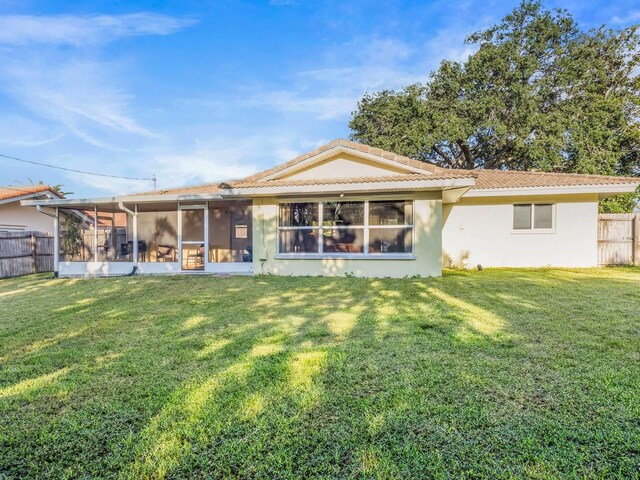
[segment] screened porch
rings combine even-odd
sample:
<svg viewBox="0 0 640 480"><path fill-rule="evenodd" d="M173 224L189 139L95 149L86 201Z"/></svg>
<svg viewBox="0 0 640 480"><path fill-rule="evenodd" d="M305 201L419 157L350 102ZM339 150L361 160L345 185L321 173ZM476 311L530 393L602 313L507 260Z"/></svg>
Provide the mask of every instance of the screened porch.
<svg viewBox="0 0 640 480"><path fill-rule="evenodd" d="M86 274L124 274L131 271L135 265L140 273L167 273L190 272L227 273L251 273L253 258L252 239L252 209L250 200L213 200L215 201L123 203L82 204L57 208L59 270L61 274L77 275Z"/></svg>

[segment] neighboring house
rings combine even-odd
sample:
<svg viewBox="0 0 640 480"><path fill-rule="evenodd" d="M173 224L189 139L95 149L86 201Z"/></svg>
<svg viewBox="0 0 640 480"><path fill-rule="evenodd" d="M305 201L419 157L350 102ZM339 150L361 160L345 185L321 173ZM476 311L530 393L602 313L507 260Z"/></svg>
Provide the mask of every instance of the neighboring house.
<svg viewBox="0 0 640 480"><path fill-rule="evenodd" d="M42 206L54 217L60 233L61 257L56 264L60 275L105 275L130 273L135 265L140 273L219 272L289 275L426 276L440 276L443 265L536 267L541 266L592 267L597 265L597 243L598 199L635 190L640 183L640 178L616 177L553 173L449 170L346 140L337 140L288 162L239 181L107 198L30 200L22 204ZM116 216L126 214L126 232L110 242L112 248L100 248L98 219L116 226ZM87 235L91 231L96 239L81 262L70 254ZM74 219L73 211L94 212L95 226L87 226Z"/></svg>
<svg viewBox="0 0 640 480"><path fill-rule="evenodd" d="M54 230L54 223L52 218L39 212L33 208L27 208L20 205L21 200L40 199L58 199L63 197L54 190L48 186L38 185L37 186L21 187L12 186L0 187L0 231L38 231L53 234Z"/></svg>

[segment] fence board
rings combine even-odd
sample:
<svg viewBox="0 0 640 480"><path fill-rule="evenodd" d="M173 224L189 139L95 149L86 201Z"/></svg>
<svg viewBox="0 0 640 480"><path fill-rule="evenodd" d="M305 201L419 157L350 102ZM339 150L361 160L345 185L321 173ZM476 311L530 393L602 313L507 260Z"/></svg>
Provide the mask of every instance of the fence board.
<svg viewBox="0 0 640 480"><path fill-rule="evenodd" d="M630 214L600 214L598 224L598 265L627 265L640 263L640 237L638 230L640 227L640 214L636 215Z"/></svg>
<svg viewBox="0 0 640 480"><path fill-rule="evenodd" d="M6 278L40 272L44 272L53 271L53 237L48 234L40 232L0 232L0 278Z"/></svg>

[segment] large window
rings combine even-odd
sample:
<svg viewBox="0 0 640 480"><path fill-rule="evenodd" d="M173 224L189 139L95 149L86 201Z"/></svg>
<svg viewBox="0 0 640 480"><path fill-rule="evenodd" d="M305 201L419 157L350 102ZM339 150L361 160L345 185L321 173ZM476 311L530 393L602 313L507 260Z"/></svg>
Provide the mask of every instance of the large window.
<svg viewBox="0 0 640 480"><path fill-rule="evenodd" d="M322 233L323 243L323 252L328 253L363 253L364 249L365 213L365 206L364 202L324 202L322 206L323 229Z"/></svg>
<svg viewBox="0 0 640 480"><path fill-rule="evenodd" d="M284 203L280 205L279 216L279 249L280 253L319 253L319 207L318 203Z"/></svg>
<svg viewBox="0 0 640 480"><path fill-rule="evenodd" d="M513 213L513 230L551 230L553 227L553 204L514 204Z"/></svg>
<svg viewBox="0 0 640 480"><path fill-rule="evenodd" d="M280 254L322 254L327 256L348 254L359 255L394 254L409 254L413 252L413 202L409 200L386 200L382 201L331 201L308 203L280 203L278 230Z"/></svg>

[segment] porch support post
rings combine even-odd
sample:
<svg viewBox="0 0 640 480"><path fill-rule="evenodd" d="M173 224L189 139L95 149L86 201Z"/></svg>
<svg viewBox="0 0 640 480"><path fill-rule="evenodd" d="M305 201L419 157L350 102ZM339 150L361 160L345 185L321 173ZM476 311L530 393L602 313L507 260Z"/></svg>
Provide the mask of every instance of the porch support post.
<svg viewBox="0 0 640 480"><path fill-rule="evenodd" d="M134 214L132 219L133 235L132 252L134 263L137 267L138 263L138 254L139 256L138 249L138 206L139 205L135 204L134 209Z"/></svg>
<svg viewBox="0 0 640 480"><path fill-rule="evenodd" d="M54 225L53 253L54 271L54 277L58 277L59 267L59 255L60 251L59 242L59 210L57 206L55 209L55 215L53 219Z"/></svg>
<svg viewBox="0 0 640 480"><path fill-rule="evenodd" d="M138 203L134 204L134 209L133 211L126 207L123 202L119 202L118 205L121 210L132 217L132 232L133 236L132 243L132 251L133 261L136 266L138 266L138 227L137 223L138 219Z"/></svg>
<svg viewBox="0 0 640 480"><path fill-rule="evenodd" d="M59 264L59 208L55 206L55 213L52 213L40 205L36 206L37 211L52 218L53 218L53 230L54 234L53 241L53 246L54 278L58 278Z"/></svg>
<svg viewBox="0 0 640 480"><path fill-rule="evenodd" d="M632 222L633 230L633 264L636 266L640 266L640 213L637 213L634 218Z"/></svg>
<svg viewBox="0 0 640 480"><path fill-rule="evenodd" d="M209 201L205 202L204 219L204 268L206 272L207 266L209 262L209 227Z"/></svg>
<svg viewBox="0 0 640 480"><path fill-rule="evenodd" d="M94 205L94 244L93 248L94 252L94 262L98 262L98 216L97 205Z"/></svg>

